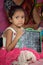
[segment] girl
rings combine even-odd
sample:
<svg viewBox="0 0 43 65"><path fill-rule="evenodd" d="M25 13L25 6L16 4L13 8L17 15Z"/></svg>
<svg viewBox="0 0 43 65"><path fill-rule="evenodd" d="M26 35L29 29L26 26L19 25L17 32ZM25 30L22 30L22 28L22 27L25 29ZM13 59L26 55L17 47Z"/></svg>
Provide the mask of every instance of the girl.
<svg viewBox="0 0 43 65"><path fill-rule="evenodd" d="M11 24L4 32L3 35L3 46L7 49L5 50L9 51L6 55L6 60L5 58L6 62L6 65L11 65L9 64L15 60L17 60L18 57L21 52L21 51L25 51L26 50L30 51L30 53L32 53L30 58L29 59L31 58L35 59L36 60L31 62L34 62L38 59L40 58L39 54L35 51L31 49L26 48L22 47L24 48L19 48L19 44L18 41L20 38L24 33L25 32L23 27L22 27L25 21L25 13L23 8L19 6L12 6L9 12L9 20ZM29 60L31 61L33 59ZM22 44L21 43L21 45L22 45ZM21 59L21 58L20 57L20 59ZM14 62L14 64L15 64L15 63ZM28 60L28 59L27 59L27 60Z"/></svg>
<svg viewBox="0 0 43 65"><path fill-rule="evenodd" d="M6 47L7 50L9 51L12 50L14 47L19 47L17 46L17 43L19 39L22 35L25 32L23 31L24 29L22 28L22 26L24 23L25 22L25 14L24 14L24 10L22 9L22 7L19 6L13 6L13 7L12 6L9 13L9 19L11 23L11 25L5 31L3 35L6 40L6 42L4 43L5 45L4 46ZM5 44L6 43L6 44Z"/></svg>

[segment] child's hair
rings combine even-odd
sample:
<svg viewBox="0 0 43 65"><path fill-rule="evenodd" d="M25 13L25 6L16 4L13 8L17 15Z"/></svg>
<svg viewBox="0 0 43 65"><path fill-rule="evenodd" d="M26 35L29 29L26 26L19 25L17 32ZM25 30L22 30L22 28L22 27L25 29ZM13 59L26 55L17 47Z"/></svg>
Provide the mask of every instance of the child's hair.
<svg viewBox="0 0 43 65"><path fill-rule="evenodd" d="M17 10L21 10L25 13L24 9L20 6L11 6L11 7L9 11L9 16L11 19L13 15Z"/></svg>

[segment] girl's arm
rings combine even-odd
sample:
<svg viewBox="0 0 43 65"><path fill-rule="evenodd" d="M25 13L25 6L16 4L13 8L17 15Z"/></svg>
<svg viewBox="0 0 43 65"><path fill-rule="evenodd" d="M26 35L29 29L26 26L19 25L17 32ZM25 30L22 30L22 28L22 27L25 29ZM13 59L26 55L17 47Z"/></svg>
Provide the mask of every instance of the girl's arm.
<svg viewBox="0 0 43 65"><path fill-rule="evenodd" d="M20 28L17 32L17 34L13 41L12 40L12 31L10 30L7 31L6 36L6 47L7 51L9 51L13 49L17 43L19 38L22 36L23 32Z"/></svg>
<svg viewBox="0 0 43 65"><path fill-rule="evenodd" d="M38 29L38 27L41 21L40 17L36 9L36 8L35 6L32 13L35 24L29 24L29 23L26 25L24 25L24 28L29 28ZM30 19L30 21L31 21L31 20Z"/></svg>
<svg viewBox="0 0 43 65"><path fill-rule="evenodd" d="M34 7L33 12L33 18L36 24L39 25L41 21L39 14L37 11L36 7Z"/></svg>

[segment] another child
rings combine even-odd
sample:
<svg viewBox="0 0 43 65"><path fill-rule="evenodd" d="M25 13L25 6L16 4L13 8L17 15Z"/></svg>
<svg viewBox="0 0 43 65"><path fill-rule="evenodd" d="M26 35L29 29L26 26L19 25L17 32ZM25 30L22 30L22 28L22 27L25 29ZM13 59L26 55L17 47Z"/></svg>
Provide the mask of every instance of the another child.
<svg viewBox="0 0 43 65"><path fill-rule="evenodd" d="M22 27L25 21L25 12L24 12L24 9L21 7L20 6L12 6L9 12L9 21L10 21L11 25L4 31L4 33L3 33L3 46L6 48L7 51L9 51L8 54L6 55L6 64L10 65L8 63L10 63L11 61L13 61L17 59L17 57L19 55L19 53L21 53L21 51L25 51L26 50L30 51L30 53L32 53L30 58L26 60L29 60L31 58L35 59L35 61L31 61L32 59L30 60L31 62L35 62L38 59L40 58L39 54L35 50L29 49L28 48L24 48L24 47L22 49L19 49L19 44L17 43L20 38L23 34L25 31L24 31L24 28ZM16 48L18 48L17 50ZM32 56L32 54L34 55ZM16 52L15 49L16 49ZM33 57L34 56L34 57Z"/></svg>

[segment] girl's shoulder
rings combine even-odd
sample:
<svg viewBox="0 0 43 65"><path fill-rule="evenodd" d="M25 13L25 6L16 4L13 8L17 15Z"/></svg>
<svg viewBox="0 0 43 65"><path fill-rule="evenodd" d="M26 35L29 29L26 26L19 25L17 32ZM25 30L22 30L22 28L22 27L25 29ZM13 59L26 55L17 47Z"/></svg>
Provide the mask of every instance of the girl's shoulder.
<svg viewBox="0 0 43 65"><path fill-rule="evenodd" d="M14 33L16 33L16 32L12 27L8 27L8 29L7 27L3 33L3 34L7 34L6 33L8 30Z"/></svg>
<svg viewBox="0 0 43 65"><path fill-rule="evenodd" d="M6 30L11 30L13 32L17 32L11 27L7 27L9 28L6 28L4 32L8 31Z"/></svg>

